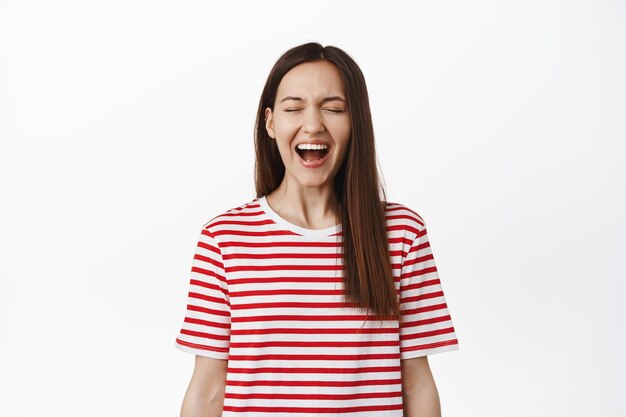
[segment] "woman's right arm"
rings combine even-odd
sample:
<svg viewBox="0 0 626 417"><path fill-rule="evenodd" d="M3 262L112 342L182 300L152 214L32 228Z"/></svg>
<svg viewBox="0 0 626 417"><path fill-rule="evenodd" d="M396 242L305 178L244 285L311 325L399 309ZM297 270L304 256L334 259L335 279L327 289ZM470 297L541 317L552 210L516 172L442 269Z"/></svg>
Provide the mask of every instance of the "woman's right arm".
<svg viewBox="0 0 626 417"><path fill-rule="evenodd" d="M182 404L180 417L222 417L226 377L226 373L228 361L210 358L196 355L194 370Z"/></svg>

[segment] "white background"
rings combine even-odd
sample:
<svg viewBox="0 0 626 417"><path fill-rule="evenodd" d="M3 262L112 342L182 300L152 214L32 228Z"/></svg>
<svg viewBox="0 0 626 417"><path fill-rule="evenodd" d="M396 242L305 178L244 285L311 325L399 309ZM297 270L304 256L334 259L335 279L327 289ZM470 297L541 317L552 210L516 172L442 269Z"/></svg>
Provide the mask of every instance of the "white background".
<svg viewBox="0 0 626 417"><path fill-rule="evenodd" d="M317 2L106 1L4 1L0 1L0 416L175 416L193 369L193 357L172 347L184 316L189 270L200 228L209 218L254 198L252 133L256 108L268 71L285 50L310 40L341 47L360 64L368 83L380 165L390 200L408 205L424 217L460 345L460 351L430 356L445 416L624 416L624 402L625 228L626 3L615 1L557 1Z"/></svg>

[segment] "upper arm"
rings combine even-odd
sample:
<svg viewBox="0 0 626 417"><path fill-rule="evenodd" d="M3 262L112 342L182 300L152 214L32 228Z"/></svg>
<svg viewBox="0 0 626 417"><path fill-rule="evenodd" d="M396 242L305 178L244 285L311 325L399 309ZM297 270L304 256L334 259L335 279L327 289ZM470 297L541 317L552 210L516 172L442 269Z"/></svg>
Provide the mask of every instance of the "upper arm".
<svg viewBox="0 0 626 417"><path fill-rule="evenodd" d="M426 384L434 384L434 379L429 364L427 355L413 358L401 360L401 372L403 391L410 391Z"/></svg>
<svg viewBox="0 0 626 417"><path fill-rule="evenodd" d="M204 356L196 355L193 374L182 403L180 417L192 417L221 415L223 406L225 391L226 371L228 361Z"/></svg>
<svg viewBox="0 0 626 417"><path fill-rule="evenodd" d="M196 355L194 368L189 387L189 390L193 391L197 394L204 395L210 394L215 395L223 392L225 387L226 377L226 373L228 361L204 356Z"/></svg>

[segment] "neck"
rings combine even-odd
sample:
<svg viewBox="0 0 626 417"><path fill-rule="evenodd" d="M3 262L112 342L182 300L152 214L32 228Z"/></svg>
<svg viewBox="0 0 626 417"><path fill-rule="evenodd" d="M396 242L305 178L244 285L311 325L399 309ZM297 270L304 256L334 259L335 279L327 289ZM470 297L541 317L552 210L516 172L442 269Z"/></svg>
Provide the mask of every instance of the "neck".
<svg viewBox="0 0 626 417"><path fill-rule="evenodd" d="M319 229L335 226L338 222L338 204L332 184L318 187L304 187L299 184L294 185L284 178L278 188L266 196L266 200L273 210L286 219L293 223L306 228Z"/></svg>

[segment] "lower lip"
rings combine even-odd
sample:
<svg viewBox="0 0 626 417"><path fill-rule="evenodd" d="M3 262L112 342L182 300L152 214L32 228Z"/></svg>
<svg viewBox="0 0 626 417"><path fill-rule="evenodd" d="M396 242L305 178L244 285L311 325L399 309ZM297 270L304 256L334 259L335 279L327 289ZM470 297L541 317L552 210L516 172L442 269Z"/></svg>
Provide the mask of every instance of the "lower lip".
<svg viewBox="0 0 626 417"><path fill-rule="evenodd" d="M314 161L304 161L296 151L298 158L305 167L310 168L315 168L319 167L325 163L328 158L330 154L331 150L329 148L329 150L322 159Z"/></svg>

